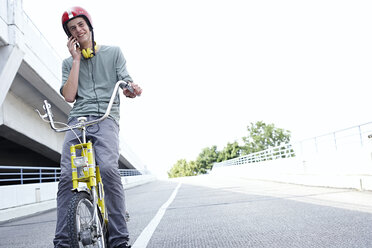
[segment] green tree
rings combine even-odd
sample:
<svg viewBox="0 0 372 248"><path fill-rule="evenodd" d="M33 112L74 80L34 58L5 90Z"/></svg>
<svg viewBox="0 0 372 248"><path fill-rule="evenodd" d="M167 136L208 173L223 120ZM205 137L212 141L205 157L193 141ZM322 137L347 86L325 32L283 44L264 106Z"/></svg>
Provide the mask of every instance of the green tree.
<svg viewBox="0 0 372 248"><path fill-rule="evenodd" d="M267 124L261 121L254 123L250 123L250 126L247 126L248 135L242 138L244 142L244 146L239 146L238 142L228 143L222 151L218 151L216 146L204 148L195 161L188 162L184 159L178 160L168 172L169 178L176 177L192 176L207 173L213 166L214 162L220 162L238 157L244 155L264 150L269 148L278 146L283 143L289 143L291 135L290 131L275 127L274 124Z"/></svg>
<svg viewBox="0 0 372 248"><path fill-rule="evenodd" d="M218 155L217 146L213 146L209 148L204 148L197 158L196 161L196 166L198 174L205 174L213 167L213 163L217 162Z"/></svg>
<svg viewBox="0 0 372 248"><path fill-rule="evenodd" d="M280 128L276 128L274 124L267 124L261 121L254 123L250 123L250 126L247 126L248 136L243 137L244 145L242 148L243 155L244 155L264 150L273 147L278 146L283 143L289 143L291 135L290 131Z"/></svg>
<svg viewBox="0 0 372 248"><path fill-rule="evenodd" d="M187 159L180 159L174 165L168 172L168 177L170 178L187 176L191 176L196 175L195 167L195 162L193 162L193 161L189 163L185 160Z"/></svg>
<svg viewBox="0 0 372 248"><path fill-rule="evenodd" d="M187 176L193 176L199 174L198 169L197 171L197 166L195 161L189 161L188 164L188 171Z"/></svg>
<svg viewBox="0 0 372 248"><path fill-rule="evenodd" d="M218 162L220 162L238 157L240 156L241 152L241 148L239 145L237 141L236 141L232 143L227 143L226 147L224 147L224 149L218 153L217 163Z"/></svg>

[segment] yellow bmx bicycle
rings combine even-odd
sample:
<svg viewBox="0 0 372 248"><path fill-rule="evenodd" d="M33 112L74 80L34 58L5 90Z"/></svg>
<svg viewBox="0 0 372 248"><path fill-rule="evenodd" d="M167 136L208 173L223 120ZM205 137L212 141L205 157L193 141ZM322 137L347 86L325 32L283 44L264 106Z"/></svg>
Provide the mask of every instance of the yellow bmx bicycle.
<svg viewBox="0 0 372 248"><path fill-rule="evenodd" d="M39 115L44 121L49 122L52 129L57 132L65 132L70 130L74 132L79 143L70 147L71 156L72 178L72 190L74 194L70 202L67 221L69 230L70 246L74 248L104 248L108 247L108 218L104 200L104 190L99 168L95 162L93 145L91 141L86 141L86 128L102 121L109 116L114 100L120 87L128 88L133 93L133 89L129 83L122 81L118 81L115 86L105 114L97 120L87 121L87 117L80 117L77 124L70 126L64 123L54 121L50 103L45 99L43 106L45 113L43 116L37 109ZM81 129L81 139L74 131L74 129ZM65 126L61 128L57 128L55 124Z"/></svg>

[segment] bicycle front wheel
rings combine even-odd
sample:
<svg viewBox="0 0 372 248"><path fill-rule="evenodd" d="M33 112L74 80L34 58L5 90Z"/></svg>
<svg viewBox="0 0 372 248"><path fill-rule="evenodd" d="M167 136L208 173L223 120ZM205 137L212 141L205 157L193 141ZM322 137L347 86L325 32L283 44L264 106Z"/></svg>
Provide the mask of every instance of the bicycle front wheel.
<svg viewBox="0 0 372 248"><path fill-rule="evenodd" d="M102 219L97 216L94 216L94 206L89 195L85 192L76 192L72 197L68 211L68 224L70 243L71 248L106 248L105 236L103 232ZM98 209L96 213L99 213Z"/></svg>

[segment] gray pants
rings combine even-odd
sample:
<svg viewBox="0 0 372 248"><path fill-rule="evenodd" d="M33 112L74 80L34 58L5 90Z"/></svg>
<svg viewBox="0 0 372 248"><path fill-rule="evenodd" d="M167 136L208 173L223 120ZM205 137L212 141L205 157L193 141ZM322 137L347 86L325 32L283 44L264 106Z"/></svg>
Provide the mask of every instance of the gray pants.
<svg viewBox="0 0 372 248"><path fill-rule="evenodd" d="M94 146L96 162L99 166L104 187L105 197L105 202L108 214L109 224L108 229L110 237L109 239L110 247L116 246L122 243L126 240L130 240L125 219L125 200L124 191L118 169L119 151L119 137L118 139L119 128L115 121L108 118L96 125L88 127L87 132L87 140L91 140ZM68 208L72 194L72 176L71 167L70 146L78 143L76 136L69 130L65 136L61 160L61 177L58 185L57 202L57 222L54 243L55 247L69 247L69 243L67 222ZM76 119L70 120L70 125L76 123ZM80 136L80 130L75 130L76 134ZM97 117L88 117L88 120L94 119Z"/></svg>

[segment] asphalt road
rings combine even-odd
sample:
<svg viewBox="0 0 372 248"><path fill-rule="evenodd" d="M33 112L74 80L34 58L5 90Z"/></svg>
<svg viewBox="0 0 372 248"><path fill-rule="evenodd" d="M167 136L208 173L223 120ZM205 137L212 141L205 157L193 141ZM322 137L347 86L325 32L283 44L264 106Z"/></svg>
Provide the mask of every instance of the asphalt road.
<svg viewBox="0 0 372 248"><path fill-rule="evenodd" d="M138 247L146 247L150 248L161 247L167 248L190 247L222 247L289 248L295 247L308 248L312 247L321 248L372 248L372 193L343 189L312 187L260 181L220 178L208 176L202 176L171 181L158 181L127 190L126 193L128 209L131 215L131 219L128 223L131 235L131 243ZM53 247L52 242L55 225L56 214L54 210L0 224L0 248L32 248ZM179 185L178 191L174 189Z"/></svg>

